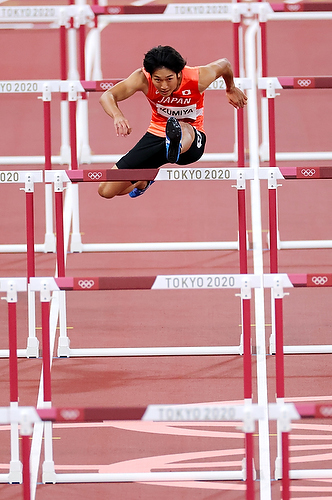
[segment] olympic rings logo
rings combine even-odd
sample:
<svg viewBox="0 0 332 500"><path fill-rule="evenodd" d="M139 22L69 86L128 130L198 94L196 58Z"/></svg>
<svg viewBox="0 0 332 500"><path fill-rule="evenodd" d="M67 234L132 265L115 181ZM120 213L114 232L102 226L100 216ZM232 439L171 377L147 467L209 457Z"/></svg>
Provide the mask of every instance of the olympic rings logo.
<svg viewBox="0 0 332 500"><path fill-rule="evenodd" d="M328 277L326 276L315 276L313 277L312 278L312 282L317 286L326 284L327 280L328 282Z"/></svg>
<svg viewBox="0 0 332 500"><path fill-rule="evenodd" d="M103 90L107 90L113 87L115 85L111 82L101 82L100 84L100 88Z"/></svg>
<svg viewBox="0 0 332 500"><path fill-rule="evenodd" d="M93 287L95 283L94 280L80 280L79 279L78 284L82 289L89 289Z"/></svg>
<svg viewBox="0 0 332 500"><path fill-rule="evenodd" d="M291 12L299 11L301 8L302 7L298 4L287 4L287 10Z"/></svg>
<svg viewBox="0 0 332 500"><path fill-rule="evenodd" d="M299 79L298 78L297 83L300 87L309 87L312 82L312 80L310 79Z"/></svg>
<svg viewBox="0 0 332 500"><path fill-rule="evenodd" d="M314 169L302 169L301 172L302 175L306 177L312 177L314 174L315 176L316 170Z"/></svg>
<svg viewBox="0 0 332 500"><path fill-rule="evenodd" d="M107 12L110 14L117 14L121 13L121 8L119 7L111 7L111 6L107 8Z"/></svg>
<svg viewBox="0 0 332 500"><path fill-rule="evenodd" d="M80 415L80 411L78 410L70 410L64 409L62 410L61 410L60 414L63 419L69 421L73 421L78 419Z"/></svg>
<svg viewBox="0 0 332 500"><path fill-rule="evenodd" d="M91 180L99 180L102 176L102 172L90 172L89 171L88 176Z"/></svg>
<svg viewBox="0 0 332 500"><path fill-rule="evenodd" d="M331 417L332 415L332 406L321 406L319 410L320 414L324 416L325 417Z"/></svg>

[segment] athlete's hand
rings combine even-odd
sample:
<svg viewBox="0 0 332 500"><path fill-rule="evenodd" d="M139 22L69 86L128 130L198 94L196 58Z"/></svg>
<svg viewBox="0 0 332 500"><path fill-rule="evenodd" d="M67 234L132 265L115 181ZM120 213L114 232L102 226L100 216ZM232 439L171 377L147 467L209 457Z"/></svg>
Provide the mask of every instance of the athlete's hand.
<svg viewBox="0 0 332 500"><path fill-rule="evenodd" d="M239 88L235 87L231 88L233 89L226 90L226 96L230 104L237 109L243 108L247 103L248 98Z"/></svg>
<svg viewBox="0 0 332 500"><path fill-rule="evenodd" d="M116 133L117 136L124 137L128 136L131 132L132 130L128 121L123 115L118 115L114 117L114 125Z"/></svg>

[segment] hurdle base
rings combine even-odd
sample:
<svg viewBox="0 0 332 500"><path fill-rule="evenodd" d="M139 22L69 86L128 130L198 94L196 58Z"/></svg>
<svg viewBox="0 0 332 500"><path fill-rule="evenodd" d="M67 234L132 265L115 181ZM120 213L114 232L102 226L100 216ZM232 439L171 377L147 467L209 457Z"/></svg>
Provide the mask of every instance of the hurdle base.
<svg viewBox="0 0 332 500"><path fill-rule="evenodd" d="M121 357L170 356L193 356L197 355L201 356L206 355L214 356L225 355L242 355L242 350L241 346L221 346L183 347L153 347L131 348L88 348L68 349L70 348L64 345L58 348L58 357Z"/></svg>
<svg viewBox="0 0 332 500"><path fill-rule="evenodd" d="M296 345L292 346L284 346L284 354L328 354L332 353L332 345Z"/></svg>
<svg viewBox="0 0 332 500"><path fill-rule="evenodd" d="M56 483L114 483L143 482L151 482L196 481L232 481L243 480L243 475L242 471L199 471L189 472L157 472L135 473L89 473L55 474Z"/></svg>
<svg viewBox="0 0 332 500"><path fill-rule="evenodd" d="M242 461L242 477L243 481L246 481L247 477L247 475L246 458L243 458ZM252 460L253 476L253 480L255 481L257 477L254 461L255 460Z"/></svg>
<svg viewBox="0 0 332 500"><path fill-rule="evenodd" d="M38 341L37 337L28 337L27 347L26 352L26 357L29 358L38 358L39 356L39 339Z"/></svg>
<svg viewBox="0 0 332 500"><path fill-rule="evenodd" d="M54 467L54 461L44 461L42 471L42 480L43 484L56 484L57 480L56 479L56 475Z"/></svg>
<svg viewBox="0 0 332 500"><path fill-rule="evenodd" d="M58 344L58 357L66 357L66 358L70 357L71 353L70 344L70 339L67 337L59 337Z"/></svg>
<svg viewBox="0 0 332 500"><path fill-rule="evenodd" d="M276 353L276 341L275 336L276 335L272 334L269 339L269 354L271 355L275 355Z"/></svg>
<svg viewBox="0 0 332 500"><path fill-rule="evenodd" d="M286 354L332 354L332 345L317 345L311 344L313 345L303 345L283 346L283 352L286 356ZM271 335L270 337L269 352L270 355L275 355L276 351L275 336Z"/></svg>
<svg viewBox="0 0 332 500"><path fill-rule="evenodd" d="M56 253L56 239L54 234L52 233L47 233L45 234L44 247L44 253Z"/></svg>
<svg viewBox="0 0 332 500"><path fill-rule="evenodd" d="M275 480L281 480L282 478L282 459L281 457L277 457L275 461Z"/></svg>
<svg viewBox="0 0 332 500"><path fill-rule="evenodd" d="M62 144L60 150L60 156L57 158L60 165L70 165L71 159L71 150L69 144Z"/></svg>
<svg viewBox="0 0 332 500"><path fill-rule="evenodd" d="M10 471L8 475L8 483L11 484L22 484L22 479L23 481L22 474L22 464L19 460L15 460L10 462Z"/></svg>
<svg viewBox="0 0 332 500"><path fill-rule="evenodd" d="M91 149L88 144L83 144L81 148L81 151L79 160L81 164L91 164Z"/></svg>
<svg viewBox="0 0 332 500"><path fill-rule="evenodd" d="M27 350L25 349L17 349L17 357L20 358L26 358L27 356ZM0 350L0 358L9 358L9 349L2 349L4 350Z"/></svg>
<svg viewBox="0 0 332 500"><path fill-rule="evenodd" d="M204 250L208 251L219 250L239 250L239 245L238 241L230 242L166 242L144 243L118 243L82 244L82 251L87 252L116 252L163 251L200 251Z"/></svg>
<svg viewBox="0 0 332 500"><path fill-rule="evenodd" d="M291 470L289 471L289 475L290 479L331 479L332 477L332 469L307 469L309 470L303 469L305 470Z"/></svg>
<svg viewBox="0 0 332 500"><path fill-rule="evenodd" d="M70 253L82 253L83 249L83 243L82 245L81 235L76 233L77 234L72 234L71 239Z"/></svg>
<svg viewBox="0 0 332 500"><path fill-rule="evenodd" d="M278 249L328 249L332 248L332 240L295 240L293 241L279 241L278 244Z"/></svg>

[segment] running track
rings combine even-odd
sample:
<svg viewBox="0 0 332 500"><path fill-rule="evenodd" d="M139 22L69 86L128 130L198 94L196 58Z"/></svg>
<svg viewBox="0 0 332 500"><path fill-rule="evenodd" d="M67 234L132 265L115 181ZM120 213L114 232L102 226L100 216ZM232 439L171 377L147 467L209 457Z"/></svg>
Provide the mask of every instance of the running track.
<svg viewBox="0 0 332 500"><path fill-rule="evenodd" d="M240 334L240 302L233 292L204 291L178 292L111 292L68 294L68 322L71 347L105 347L201 345L235 345ZM188 403L243 400L242 359L236 356L219 357L54 359L52 371L53 406L145 405L149 403ZM233 424L195 425L130 424L106 423L102 425L55 426L53 442L56 472L105 472L147 470L185 470L194 466L203 471L211 462L234 469L239 469L243 446L242 434ZM236 190L227 183L156 183L147 195L138 200L120 199L106 201L97 197L95 184L80 185L81 228L83 241L91 243L163 241L234 241L237 236ZM173 44L192 65L205 63L223 56L233 59L231 23L175 23L171 24L114 25L105 29L102 36L102 65L104 78L124 77L141 64L142 55L155 44ZM142 275L188 273L238 273L238 254L235 250L218 252L189 252L68 254L66 275ZM268 23L268 69L271 76L332 75L331 47L332 37L331 22L304 22ZM276 105L278 151L331 151L331 90L282 91ZM200 500L220 498L231 500L244 498L244 484L239 482L165 485L135 484L37 485L36 500L68 498L126 498ZM331 239L330 181L284 181L278 191L280 232L283 240L310 239ZM1 79L59 79L58 35L57 30L0 30ZM331 289L313 290L294 289L284 301L285 344L331 343ZM1 155L43 155L42 103L33 95L1 96ZM122 106L133 126L133 133L128 139L116 139L111 122L101 109L97 94L89 94L90 142L94 154L121 153L130 148L147 128L150 110L142 96L135 96ZM285 356L285 390L288 400L331 400L331 354ZM294 468L332 468L331 445L331 425L300 421L294 427L291 440L292 454L291 463ZM233 112L219 93L212 92L206 96L207 152L230 152L233 146ZM15 185L2 186L0 227L1 243L24 243L24 195ZM280 273L332 272L331 250L283 250L279 252ZM37 405L41 360L22 358L19 362L19 392L21 405ZM332 498L331 481L292 481L292 498ZM0 254L1 276L24 276L26 271L25 255L19 254ZM52 102L52 154L58 154L60 146L59 99L55 96ZM8 360L0 359L0 404L5 407L9 403ZM55 275L55 255L37 254L36 262L37 276ZM36 185L36 242L43 241L43 189ZM0 429L0 473L8 471L9 453L9 432ZM23 297L18 304L19 349L26 347L26 303ZM275 358L267 356L269 401L275 401ZM1 499L21 498L21 486L0 484ZM7 348L6 302L1 301L2 348ZM263 238L267 231L267 190L262 189ZM280 498L280 484L274 481L272 489L273 500ZM272 462L275 455L275 437L271 436ZM269 252L266 247L264 258L267 273ZM25 5L45 4L26 0ZM10 0L3 5L15 5ZM267 324L267 339L271 331Z"/></svg>

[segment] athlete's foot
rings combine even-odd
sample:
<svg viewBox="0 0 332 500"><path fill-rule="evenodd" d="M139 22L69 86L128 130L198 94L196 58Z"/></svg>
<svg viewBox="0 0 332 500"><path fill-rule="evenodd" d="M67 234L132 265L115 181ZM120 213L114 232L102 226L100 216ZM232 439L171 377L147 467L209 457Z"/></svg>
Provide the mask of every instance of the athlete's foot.
<svg viewBox="0 0 332 500"><path fill-rule="evenodd" d="M136 187L129 193L129 195L131 198L135 198L144 194L147 189L155 182L153 181L148 181L145 188L141 189L140 189Z"/></svg>
<svg viewBox="0 0 332 500"><path fill-rule="evenodd" d="M171 163L176 163L178 160L180 154L182 133L181 127L177 119L171 116L167 121L166 128L166 154L167 160Z"/></svg>

